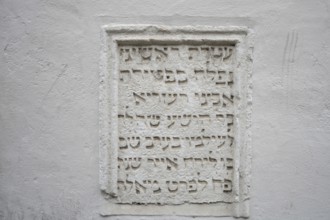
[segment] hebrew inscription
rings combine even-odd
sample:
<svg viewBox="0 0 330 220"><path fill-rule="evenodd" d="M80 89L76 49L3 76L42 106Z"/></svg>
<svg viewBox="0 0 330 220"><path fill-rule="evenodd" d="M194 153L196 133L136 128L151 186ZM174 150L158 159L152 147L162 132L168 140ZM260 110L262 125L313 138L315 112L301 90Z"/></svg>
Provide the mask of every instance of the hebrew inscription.
<svg viewBox="0 0 330 220"><path fill-rule="evenodd" d="M100 152L100 184L104 197L100 211L101 216L126 215L150 215L221 216L248 217L251 179L251 110L252 100L251 93L252 87L251 78L252 74L253 30L246 27L234 26L219 27L201 26L128 25L111 24L102 27L102 44L100 70L99 126L100 130L99 148Z"/></svg>
<svg viewBox="0 0 330 220"><path fill-rule="evenodd" d="M235 107L236 98L234 93L236 60L235 56L236 50L235 45L220 43L212 45L202 44L155 44L150 45L126 44L118 46L118 113L117 117L118 121L117 194L118 203L141 204L158 204L211 203L222 202L229 203L234 202L235 195L233 191L235 162L234 152L236 147L235 130Z"/></svg>

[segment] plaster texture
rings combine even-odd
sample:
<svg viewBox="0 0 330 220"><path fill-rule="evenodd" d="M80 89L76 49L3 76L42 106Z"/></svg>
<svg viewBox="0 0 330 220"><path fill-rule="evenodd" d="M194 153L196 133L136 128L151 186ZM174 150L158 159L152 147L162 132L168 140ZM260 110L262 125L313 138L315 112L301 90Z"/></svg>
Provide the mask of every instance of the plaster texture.
<svg viewBox="0 0 330 220"><path fill-rule="evenodd" d="M109 24L146 24L184 26L190 25L223 26L245 26L254 31L253 68L253 108L251 121L252 147L252 176L250 184L250 219L258 220L269 219L329 219L330 213L330 147L330 62L330 2L325 0L307 1L202 1L198 0L184 1L146 1L36 1L2 0L0 4L0 46L2 50L0 64L0 219L186 219L193 218L173 215L160 217L150 216L116 216L102 217L99 210L108 203L100 189L99 178L99 76L102 26ZM197 219L219 219L215 217L200 217Z"/></svg>

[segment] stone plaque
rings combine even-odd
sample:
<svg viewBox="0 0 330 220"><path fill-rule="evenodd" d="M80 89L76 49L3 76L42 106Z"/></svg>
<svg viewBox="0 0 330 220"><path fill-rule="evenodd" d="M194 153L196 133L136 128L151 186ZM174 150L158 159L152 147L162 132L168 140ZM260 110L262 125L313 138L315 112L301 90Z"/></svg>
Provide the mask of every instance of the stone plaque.
<svg viewBox="0 0 330 220"><path fill-rule="evenodd" d="M100 95L100 132L101 180L102 190L108 195L109 205L102 211L102 215L166 215L217 216L248 216L250 162L250 96L251 56L250 33L247 29L239 27L218 28L208 27L123 26L122 26L106 26L104 30L104 50L102 54L101 90Z"/></svg>

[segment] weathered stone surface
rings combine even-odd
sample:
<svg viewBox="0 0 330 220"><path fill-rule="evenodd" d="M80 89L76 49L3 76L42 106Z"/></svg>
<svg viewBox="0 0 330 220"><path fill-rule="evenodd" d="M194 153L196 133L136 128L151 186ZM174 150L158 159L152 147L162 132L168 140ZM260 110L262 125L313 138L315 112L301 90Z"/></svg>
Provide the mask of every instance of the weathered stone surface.
<svg viewBox="0 0 330 220"><path fill-rule="evenodd" d="M220 28L204 27L123 26L105 26L102 74L101 78L100 114L101 130L100 149L102 161L101 166L101 179L102 189L110 195L108 211L103 214L168 214L226 216L248 216L248 182L250 173L249 132L250 97L249 82L251 71L250 43L248 30L237 27Z"/></svg>

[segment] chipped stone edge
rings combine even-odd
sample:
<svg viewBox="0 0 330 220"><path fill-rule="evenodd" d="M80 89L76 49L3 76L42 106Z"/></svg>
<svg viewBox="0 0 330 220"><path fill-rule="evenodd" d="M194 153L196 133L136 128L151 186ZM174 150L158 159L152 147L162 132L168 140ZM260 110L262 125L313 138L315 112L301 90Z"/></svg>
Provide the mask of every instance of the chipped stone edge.
<svg viewBox="0 0 330 220"><path fill-rule="evenodd" d="M226 35L231 36L241 36L237 48L242 52L242 56L237 65L241 71L245 73L245 79L239 90L243 87L246 97L239 97L243 99L243 113L243 121L236 120L244 126L239 128L244 130L242 136L243 142L240 146L239 152L239 167L237 171L239 180L239 189L238 202L230 204L225 203L207 204L186 204L174 206L168 205L159 206L155 205L138 205L116 204L109 200L105 206L100 208L100 216L121 215L172 215L195 216L228 216L248 218L249 214L250 186L251 179L252 145L251 133L252 95L252 68L253 56L254 34L252 30L246 27L236 26L223 26L219 27L209 26L176 26L154 25L104 25L101 30L100 76L99 81L99 143L100 173L99 178L101 189L106 198L116 195L116 164L111 163L110 157L117 158L117 151L110 149L115 145L116 141L110 134L117 125L117 121L112 121L112 116L117 114L116 109L118 101L117 91L110 88L116 86L119 79L111 74L116 70L116 63L115 59L117 46L116 41L121 38L114 39L118 36L136 36L139 40L142 36L146 37L159 35L170 36L180 35L181 38L187 34L191 36L197 36L195 40L204 38L203 34L207 34L219 36L226 40Z"/></svg>

